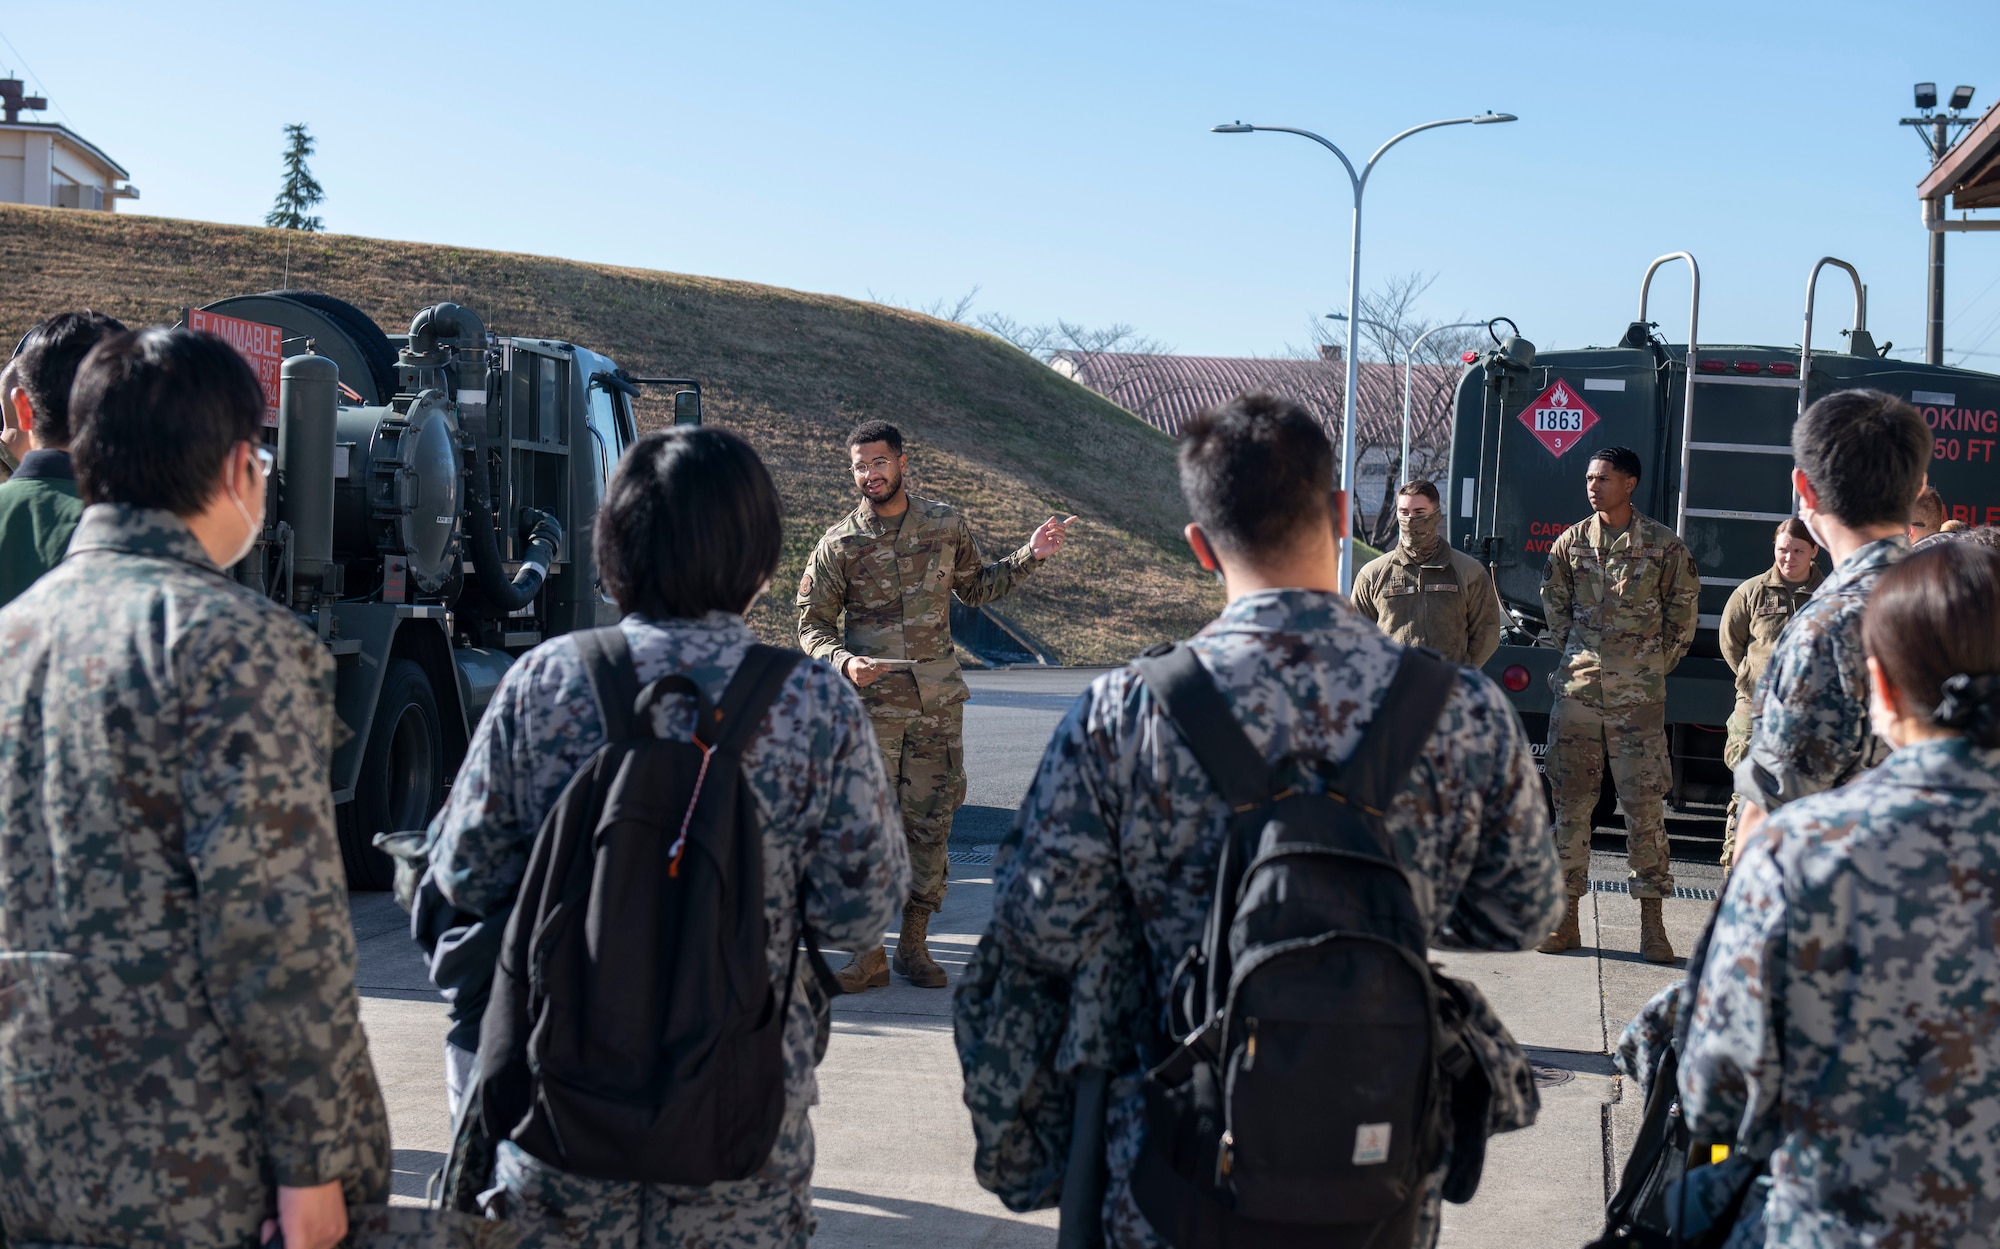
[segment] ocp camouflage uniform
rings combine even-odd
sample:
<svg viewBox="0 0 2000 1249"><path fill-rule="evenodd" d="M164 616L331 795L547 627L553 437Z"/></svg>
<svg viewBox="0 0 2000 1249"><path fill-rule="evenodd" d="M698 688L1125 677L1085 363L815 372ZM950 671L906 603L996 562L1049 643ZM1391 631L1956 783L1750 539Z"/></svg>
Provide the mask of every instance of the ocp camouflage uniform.
<svg viewBox="0 0 2000 1249"><path fill-rule="evenodd" d="M762 824L768 966L781 998L799 934L797 903L801 879L807 881L807 919L821 942L836 947L877 940L898 912L908 886L907 861L876 744L853 687L822 664L803 660L790 675L741 762ZM810 1181L815 1147L806 1109L817 1101L812 1012L802 990L793 992L784 1036L786 1111L777 1143L762 1170L747 1180L698 1186L609 1182L565 1173L504 1140L498 1147L493 1212L540 1229L556 1244L734 1249L804 1245L811 1232ZM531 652L508 671L480 724L446 806L431 824L433 876L453 907L484 917L512 903L540 824L581 765L604 743L604 731L573 638L556 638ZM675 671L689 676L715 705L754 639L739 615L714 612L697 620L652 621L633 616L622 622L641 687ZM661 700L654 717L657 735L685 738L692 729L692 700L677 695Z"/></svg>
<svg viewBox="0 0 2000 1249"><path fill-rule="evenodd" d="M1995 1022L2000 993L2000 895L2000 754L1958 736L1906 745L1850 785L1784 805L1745 850L1725 889L1679 1072L1683 1106L1693 1131L1769 1161L1772 1180L1762 1237L1743 1225L1730 1243L1798 1247L1991 1245L2000 1226L2000 1037Z"/></svg>
<svg viewBox="0 0 2000 1249"><path fill-rule="evenodd" d="M1861 631L1866 600L1882 574L1909 553L1907 539L1900 535L1865 544L1839 565L1792 620L1774 650L1755 697L1757 711L1747 755L1734 770L1736 792L1771 813L1792 800L1841 786L1888 755L1887 747L1871 731L1868 713L1868 679Z"/></svg>
<svg viewBox="0 0 2000 1249"><path fill-rule="evenodd" d="M949 633L952 594L969 606L982 606L1009 593L1039 565L1027 544L992 564L985 563L968 524L951 506L911 496L902 516L883 520L865 500L823 536L810 557L796 600L800 648L840 670L854 656L918 661L913 668L892 670L859 691L881 744L888 776L897 790L912 869L910 902L940 908L948 874L948 843L954 814L966 794L962 739L962 705L969 698Z"/></svg>
<svg viewBox="0 0 2000 1249"><path fill-rule="evenodd" d="M1732 593L1721 616L1718 632L1721 655L1735 676L1736 702L1727 724L1723 761L1732 772L1748 752L1754 713L1754 694L1777 642L1788 623L1825 579L1817 564L1809 565L1805 579L1797 583L1786 581L1775 564L1767 573L1739 584ZM1728 809L1721 862L1726 872L1733 863L1741 796L1732 792Z"/></svg>
<svg viewBox="0 0 2000 1249"><path fill-rule="evenodd" d="M1094 680L1056 729L1016 823L995 859L995 908L969 980L955 1002L960 1056L968 1072L965 1096L981 1146L1005 1139L978 1178L988 1189L1007 1190L1048 1160L1027 1144L1057 1139L1052 1171L1059 1185L1068 1123L1021 1124L1067 1109L1060 1087L1083 1065L1111 1071L1106 1133L1109 1180L1104 1208L1109 1244L1123 1248L1162 1245L1133 1201L1128 1182L1143 1139L1141 1074L1165 1055L1152 1049L1164 1023L1163 1003L1177 963L1202 933L1230 811L1151 695L1129 667ZM1504 696L1482 675L1464 669L1430 741L1384 821L1437 944L1504 950L1519 949L1547 932L1562 908L1542 793L1519 721ZM1271 760L1295 754L1341 761L1376 714L1403 650L1331 592L1274 589L1240 597L1190 642L1254 744ZM1432 1242L1439 1199L1434 1186L1419 1247Z"/></svg>
<svg viewBox="0 0 2000 1249"><path fill-rule="evenodd" d="M276 1207L276 1189L340 1181L349 1203L386 1201L391 1157L387 1118L358 1014L355 947L326 771L336 736L330 657L285 609L221 574L183 522L166 512L102 503L86 509L64 561L0 612L0 1219L9 1245L250 1246Z"/></svg>
<svg viewBox="0 0 2000 1249"><path fill-rule="evenodd" d="M1357 611L1399 643L1431 647L1451 662L1479 668L1497 651L1500 637L1500 609L1493 583L1483 564L1439 539L1421 555L1402 545L1363 566L1353 581L1352 601Z"/></svg>
<svg viewBox="0 0 2000 1249"><path fill-rule="evenodd" d="M1673 890L1663 801L1672 784L1665 732L1665 678L1687 651L1696 630L1699 581L1695 562L1680 538L1662 524L1635 512L1629 526L1614 531L1594 515L1570 527L1552 543L1540 589L1550 636L1564 656L1549 679L1556 697L1548 731L1547 771L1555 808L1555 838L1568 894L1578 898L1587 890L1592 814L1599 796L1606 752L1626 820L1631 895L1642 899L1669 897Z"/></svg>

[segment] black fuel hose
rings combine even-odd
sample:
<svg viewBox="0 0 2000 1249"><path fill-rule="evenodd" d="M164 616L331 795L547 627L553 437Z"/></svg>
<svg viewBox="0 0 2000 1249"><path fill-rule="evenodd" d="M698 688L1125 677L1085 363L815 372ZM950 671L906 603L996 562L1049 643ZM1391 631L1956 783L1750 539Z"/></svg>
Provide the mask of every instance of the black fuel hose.
<svg viewBox="0 0 2000 1249"><path fill-rule="evenodd" d="M483 595L497 610L511 612L529 604L541 588L562 539L561 527L553 516L526 508L534 522L524 563L511 582L505 579L498 547L492 508L484 490L476 487L470 492L468 514L475 578ZM475 482L482 474L474 473L469 480Z"/></svg>

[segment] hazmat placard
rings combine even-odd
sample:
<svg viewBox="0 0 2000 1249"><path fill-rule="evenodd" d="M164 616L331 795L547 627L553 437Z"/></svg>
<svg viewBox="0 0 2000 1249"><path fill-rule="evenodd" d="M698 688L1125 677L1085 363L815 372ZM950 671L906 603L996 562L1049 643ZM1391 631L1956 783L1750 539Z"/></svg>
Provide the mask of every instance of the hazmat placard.
<svg viewBox="0 0 2000 1249"><path fill-rule="evenodd" d="M1599 422L1600 418L1583 399L1577 389L1560 378L1526 406L1517 417L1550 453L1558 458L1575 449L1587 432Z"/></svg>
<svg viewBox="0 0 2000 1249"><path fill-rule="evenodd" d="M200 309L189 309L185 318L187 328L217 335L230 343L251 365L257 376L265 397L264 425L277 426L284 331L279 327L232 317Z"/></svg>

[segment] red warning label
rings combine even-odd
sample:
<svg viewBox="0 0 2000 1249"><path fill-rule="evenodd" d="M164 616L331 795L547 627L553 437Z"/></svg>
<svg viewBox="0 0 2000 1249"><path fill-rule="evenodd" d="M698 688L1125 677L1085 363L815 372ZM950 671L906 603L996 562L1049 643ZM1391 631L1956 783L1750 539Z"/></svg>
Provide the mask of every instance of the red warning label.
<svg viewBox="0 0 2000 1249"><path fill-rule="evenodd" d="M1553 456L1559 457L1576 448L1584 435L1601 419L1566 381L1559 379L1520 412L1518 418Z"/></svg>

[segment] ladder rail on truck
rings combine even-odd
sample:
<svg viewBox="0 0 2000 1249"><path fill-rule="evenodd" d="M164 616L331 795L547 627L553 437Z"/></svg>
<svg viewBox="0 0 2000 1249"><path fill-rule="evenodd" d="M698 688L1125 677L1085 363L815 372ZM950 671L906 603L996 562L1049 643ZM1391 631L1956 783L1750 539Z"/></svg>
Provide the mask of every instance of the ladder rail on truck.
<svg viewBox="0 0 2000 1249"><path fill-rule="evenodd" d="M1809 402L1837 389L1871 385L1917 404L1938 437L1930 474L1953 515L1974 523L2000 523L2000 467L1994 461L1996 438L1957 438L1959 433L2000 434L2000 378L1963 369L1901 362L1884 357L1867 330L1865 288L1852 264L1824 256L1809 271L1803 339L1797 348L1701 343L1699 268L1685 251L1654 260L1641 282L1640 315L1615 346L1535 354L1531 345L1508 342L1466 370L1456 399L1447 500L1452 543L1487 563L1513 626L1485 670L1507 691L1542 756L1553 697L1547 681L1560 656L1542 635L1539 573L1552 538L1589 513L1581 482L1588 451L1611 443L1633 447L1645 468L1634 507L1677 528L1697 562L1701 589L1696 642L1667 680L1667 719L1673 784L1668 807L1670 836L1718 839L1731 784L1720 757L1735 684L1716 643L1720 614L1735 586L1768 570L1775 525L1797 512L1791 485L1790 428ZM1677 348L1660 340L1648 315L1651 279L1673 260L1687 260L1691 278L1688 344ZM1814 351L1811 344L1818 279L1828 265L1848 273L1856 295L1845 351ZM1587 420L1573 435L1537 431L1530 407L1560 381ZM1616 825L1609 777L1596 822Z"/></svg>

